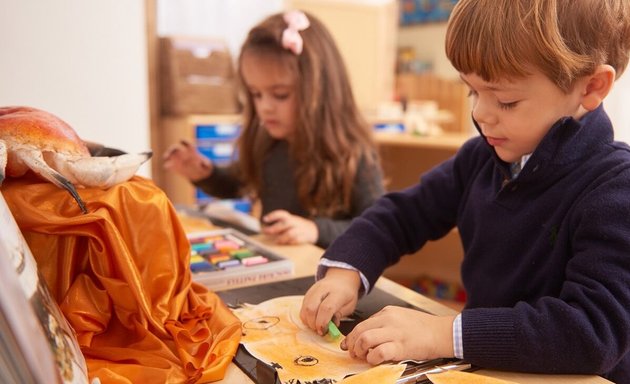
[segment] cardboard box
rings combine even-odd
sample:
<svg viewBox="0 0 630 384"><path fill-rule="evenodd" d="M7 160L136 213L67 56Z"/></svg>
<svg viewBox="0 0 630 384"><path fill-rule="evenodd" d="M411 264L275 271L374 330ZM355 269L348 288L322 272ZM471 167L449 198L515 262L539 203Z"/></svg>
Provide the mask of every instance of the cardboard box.
<svg viewBox="0 0 630 384"><path fill-rule="evenodd" d="M172 36L161 38L160 43L161 56L160 71L161 96L162 112L166 114L180 115L191 114L230 114L239 112L238 93L233 62L228 48L223 41L217 39Z"/></svg>

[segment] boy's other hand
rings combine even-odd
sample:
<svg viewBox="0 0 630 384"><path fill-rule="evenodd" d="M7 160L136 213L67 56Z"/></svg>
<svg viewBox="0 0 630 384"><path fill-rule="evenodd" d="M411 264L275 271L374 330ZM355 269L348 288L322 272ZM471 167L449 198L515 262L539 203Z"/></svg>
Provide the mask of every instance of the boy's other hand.
<svg viewBox="0 0 630 384"><path fill-rule="evenodd" d="M449 358L454 357L453 344L453 322L456 316L435 316L412 309L394 306L388 306L357 325L346 337L341 344L342 349L347 349L352 357L362 359L374 365L390 361L399 361L408 359L419 360L425 360L437 358Z"/></svg>
<svg viewBox="0 0 630 384"><path fill-rule="evenodd" d="M300 317L305 325L314 330L320 335L324 335L328 328L328 324L331 320L338 326L341 318L350 315L356 307L359 289L361 285L360 277L358 272L350 269L333 268L329 268L326 273L325 277L316 282L305 294L300 313Z"/></svg>
<svg viewBox="0 0 630 384"><path fill-rule="evenodd" d="M165 152L163 156L164 161L163 165L164 169L175 172L189 179L190 181L195 182L209 177L212 172L212 162L206 157L199 153L195 147L188 141L183 140L178 143L171 145Z"/></svg>

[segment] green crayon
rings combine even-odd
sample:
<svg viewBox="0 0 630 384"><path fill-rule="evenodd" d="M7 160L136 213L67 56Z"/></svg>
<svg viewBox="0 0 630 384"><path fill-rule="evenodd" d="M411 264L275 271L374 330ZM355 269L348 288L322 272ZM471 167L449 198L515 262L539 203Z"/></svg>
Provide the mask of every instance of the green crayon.
<svg viewBox="0 0 630 384"><path fill-rule="evenodd" d="M330 336L334 339L336 339L341 336L341 333L333 321L331 319L328 324L328 332Z"/></svg>

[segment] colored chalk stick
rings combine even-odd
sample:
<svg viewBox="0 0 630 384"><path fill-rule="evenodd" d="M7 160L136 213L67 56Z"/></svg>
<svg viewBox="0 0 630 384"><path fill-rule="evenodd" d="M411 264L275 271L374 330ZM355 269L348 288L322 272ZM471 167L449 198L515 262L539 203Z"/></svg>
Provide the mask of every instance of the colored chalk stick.
<svg viewBox="0 0 630 384"><path fill-rule="evenodd" d="M195 244L191 244L191 248L193 251L200 252L213 248L213 246L212 244L204 243L197 243Z"/></svg>
<svg viewBox="0 0 630 384"><path fill-rule="evenodd" d="M268 262L268 260L265 256L257 255L259 256L255 256L242 259L242 261L243 265L248 266L263 264Z"/></svg>
<svg viewBox="0 0 630 384"><path fill-rule="evenodd" d="M332 338L336 339L341 336L341 333L333 321L331 319L328 324L328 333Z"/></svg>
<svg viewBox="0 0 630 384"><path fill-rule="evenodd" d="M250 257L254 255L252 251L248 249L238 249L240 250L235 250L230 252L230 255L235 258L242 259Z"/></svg>
<svg viewBox="0 0 630 384"><path fill-rule="evenodd" d="M230 260L230 256L225 254L216 254L209 257L211 263L216 264L229 260Z"/></svg>
<svg viewBox="0 0 630 384"><path fill-rule="evenodd" d="M217 264L217 267L222 268L230 268L235 267L241 265L241 262L237 259L229 259L231 260L222 261Z"/></svg>
<svg viewBox="0 0 630 384"><path fill-rule="evenodd" d="M190 267L191 271L194 272L206 271L215 270L216 268L210 263L206 260L202 258L199 259L201 260L194 258L196 259L191 258Z"/></svg>

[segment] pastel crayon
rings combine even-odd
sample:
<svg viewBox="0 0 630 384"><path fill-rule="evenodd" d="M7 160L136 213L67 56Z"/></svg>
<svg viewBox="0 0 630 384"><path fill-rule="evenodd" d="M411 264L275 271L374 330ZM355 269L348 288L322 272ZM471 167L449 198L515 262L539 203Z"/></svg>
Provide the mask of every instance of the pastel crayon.
<svg viewBox="0 0 630 384"><path fill-rule="evenodd" d="M254 254L251 250L244 248L240 248L242 249L235 250L230 252L230 255L235 258L237 258L241 260L255 255Z"/></svg>
<svg viewBox="0 0 630 384"><path fill-rule="evenodd" d="M201 258L191 258L190 267L192 272L196 272L213 270L216 269L213 265L206 260L200 257Z"/></svg>
<svg viewBox="0 0 630 384"><path fill-rule="evenodd" d="M328 334L334 339L336 339L341 336L341 332L340 331L332 320L328 322Z"/></svg>
<svg viewBox="0 0 630 384"><path fill-rule="evenodd" d="M193 238L188 241L192 244L194 244L205 243L206 241L204 237L200 237L196 238Z"/></svg>
<svg viewBox="0 0 630 384"><path fill-rule="evenodd" d="M266 257L259 255L255 256L242 259L242 261L243 265L248 266L263 264L268 262L268 260Z"/></svg>
<svg viewBox="0 0 630 384"><path fill-rule="evenodd" d="M241 265L241 262L237 259L231 259L223 261L222 261L217 264L217 267L222 268L230 268L235 267Z"/></svg>
<svg viewBox="0 0 630 384"><path fill-rule="evenodd" d="M236 250L240 248L239 245L229 240L222 240L214 242L214 247L219 250L222 251L227 251Z"/></svg>
<svg viewBox="0 0 630 384"><path fill-rule="evenodd" d="M217 264L221 262L226 261L231 259L229 255L223 254L217 254L210 256L210 262L214 264Z"/></svg>
<svg viewBox="0 0 630 384"><path fill-rule="evenodd" d="M191 247L193 251L200 252L206 250L212 249L213 247L213 245L209 243L198 243L194 244L191 244Z"/></svg>

